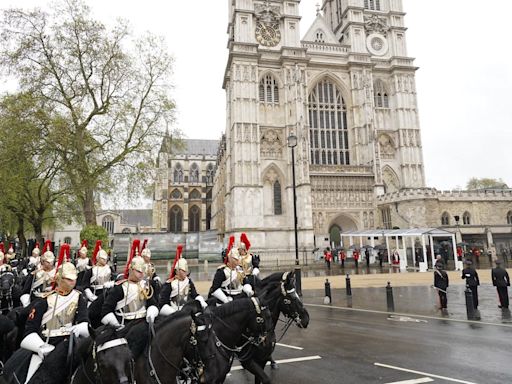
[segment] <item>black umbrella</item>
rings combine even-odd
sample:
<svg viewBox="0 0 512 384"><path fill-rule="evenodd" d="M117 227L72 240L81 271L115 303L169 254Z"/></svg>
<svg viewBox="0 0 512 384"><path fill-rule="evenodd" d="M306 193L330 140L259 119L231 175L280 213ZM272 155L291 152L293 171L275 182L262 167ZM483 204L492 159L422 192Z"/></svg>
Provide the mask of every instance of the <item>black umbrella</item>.
<svg viewBox="0 0 512 384"><path fill-rule="evenodd" d="M456 244L456 245L461 247L470 246L470 244L466 242L463 241Z"/></svg>
<svg viewBox="0 0 512 384"><path fill-rule="evenodd" d="M383 250L387 249L387 246L382 244L379 244L374 247L374 248L379 250Z"/></svg>
<svg viewBox="0 0 512 384"><path fill-rule="evenodd" d="M360 248L355 245L351 245L349 248L349 250L356 250Z"/></svg>

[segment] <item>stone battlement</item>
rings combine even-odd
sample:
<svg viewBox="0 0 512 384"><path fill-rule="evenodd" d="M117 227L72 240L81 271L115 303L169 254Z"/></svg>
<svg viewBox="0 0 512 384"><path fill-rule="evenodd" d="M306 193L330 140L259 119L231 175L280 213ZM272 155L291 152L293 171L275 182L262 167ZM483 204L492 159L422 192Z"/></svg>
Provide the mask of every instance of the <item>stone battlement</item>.
<svg viewBox="0 0 512 384"><path fill-rule="evenodd" d="M461 190L443 191L432 188L413 188L409 189L403 189L399 191L381 195L376 198L378 203L388 203L402 201L421 199L432 199L448 201L478 201L482 200L489 201L503 201L512 200L512 189L493 189L471 190Z"/></svg>

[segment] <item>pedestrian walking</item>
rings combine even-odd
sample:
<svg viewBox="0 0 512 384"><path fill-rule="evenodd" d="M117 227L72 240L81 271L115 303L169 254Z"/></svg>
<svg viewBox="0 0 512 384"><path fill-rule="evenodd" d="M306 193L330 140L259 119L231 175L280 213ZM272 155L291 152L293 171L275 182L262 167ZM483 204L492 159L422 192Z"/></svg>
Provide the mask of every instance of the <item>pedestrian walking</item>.
<svg viewBox="0 0 512 384"><path fill-rule="evenodd" d="M466 284L472 292L474 308L477 309L478 305L478 287L480 284L478 274L475 269L472 268L472 263L469 259L466 262L467 267L463 269L461 278L466 280Z"/></svg>
<svg viewBox="0 0 512 384"><path fill-rule="evenodd" d="M508 309L509 305L508 288L510 285L510 280L508 272L503 268L501 268L501 260L496 260L496 267L492 269L492 274L491 272L493 285L496 287L500 304L498 307L504 309Z"/></svg>
<svg viewBox="0 0 512 384"><path fill-rule="evenodd" d="M359 258L360 257L359 250L355 249L353 252L353 256L356 270L358 268L358 264Z"/></svg>
<svg viewBox="0 0 512 384"><path fill-rule="evenodd" d="M346 258L346 254L344 250L342 248L339 252L339 258L341 263L341 267L344 268L344 266Z"/></svg>
<svg viewBox="0 0 512 384"><path fill-rule="evenodd" d="M435 264L434 279L434 286L438 293L439 300L439 304L438 309L442 310L442 311L447 309L447 289L449 285L449 279L447 274L444 270L444 265L441 261Z"/></svg>
<svg viewBox="0 0 512 384"><path fill-rule="evenodd" d="M366 265L368 269L370 266L370 252L368 248L366 248L365 251Z"/></svg>
<svg viewBox="0 0 512 384"><path fill-rule="evenodd" d="M384 256L382 251L380 249L378 252L379 263L379 267L382 268L383 264L383 260Z"/></svg>

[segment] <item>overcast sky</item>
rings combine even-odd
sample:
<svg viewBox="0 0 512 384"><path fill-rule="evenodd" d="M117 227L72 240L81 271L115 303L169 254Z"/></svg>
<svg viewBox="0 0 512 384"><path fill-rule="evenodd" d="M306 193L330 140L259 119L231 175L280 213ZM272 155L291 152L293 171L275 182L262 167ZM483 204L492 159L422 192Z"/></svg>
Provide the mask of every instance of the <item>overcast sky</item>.
<svg viewBox="0 0 512 384"><path fill-rule="evenodd" d="M407 37L409 55L416 58L415 64L420 68L417 73L417 88L427 185L441 189L463 187L472 176L501 178L512 187L512 69L510 47L510 15L512 11L512 1L508 0L403 0L406 15ZM174 93L178 111L176 125L190 138L218 139L225 128L225 95L221 87L227 56L227 22L228 0L87 0L97 18L108 22L118 17L128 19L137 33L147 30L166 37L170 52L175 56ZM317 0L301 0L301 37L305 34L314 19ZM1 7L44 7L48 0L0 0Z"/></svg>

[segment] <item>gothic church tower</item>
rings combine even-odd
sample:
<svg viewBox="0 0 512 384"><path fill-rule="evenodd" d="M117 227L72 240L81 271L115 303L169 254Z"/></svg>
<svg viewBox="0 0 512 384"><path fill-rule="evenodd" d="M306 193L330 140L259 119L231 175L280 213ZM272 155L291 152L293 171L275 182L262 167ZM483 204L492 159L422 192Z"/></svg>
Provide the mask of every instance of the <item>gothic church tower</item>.
<svg viewBox="0 0 512 384"><path fill-rule="evenodd" d="M287 138L292 134L298 138L295 154L299 239L300 249L339 243L339 231L382 227L384 220L376 205L376 196L404 188L423 187L425 183L414 77L416 68L406 52L404 17L401 0L324 0L315 20L301 41L299 27L299 0L229 0L229 56L223 84L226 91L227 119L225 142L217 169L216 180L225 180L222 187L214 186L213 220L219 233L227 236L247 232L256 249L290 249L294 247L291 150L287 145Z"/></svg>

